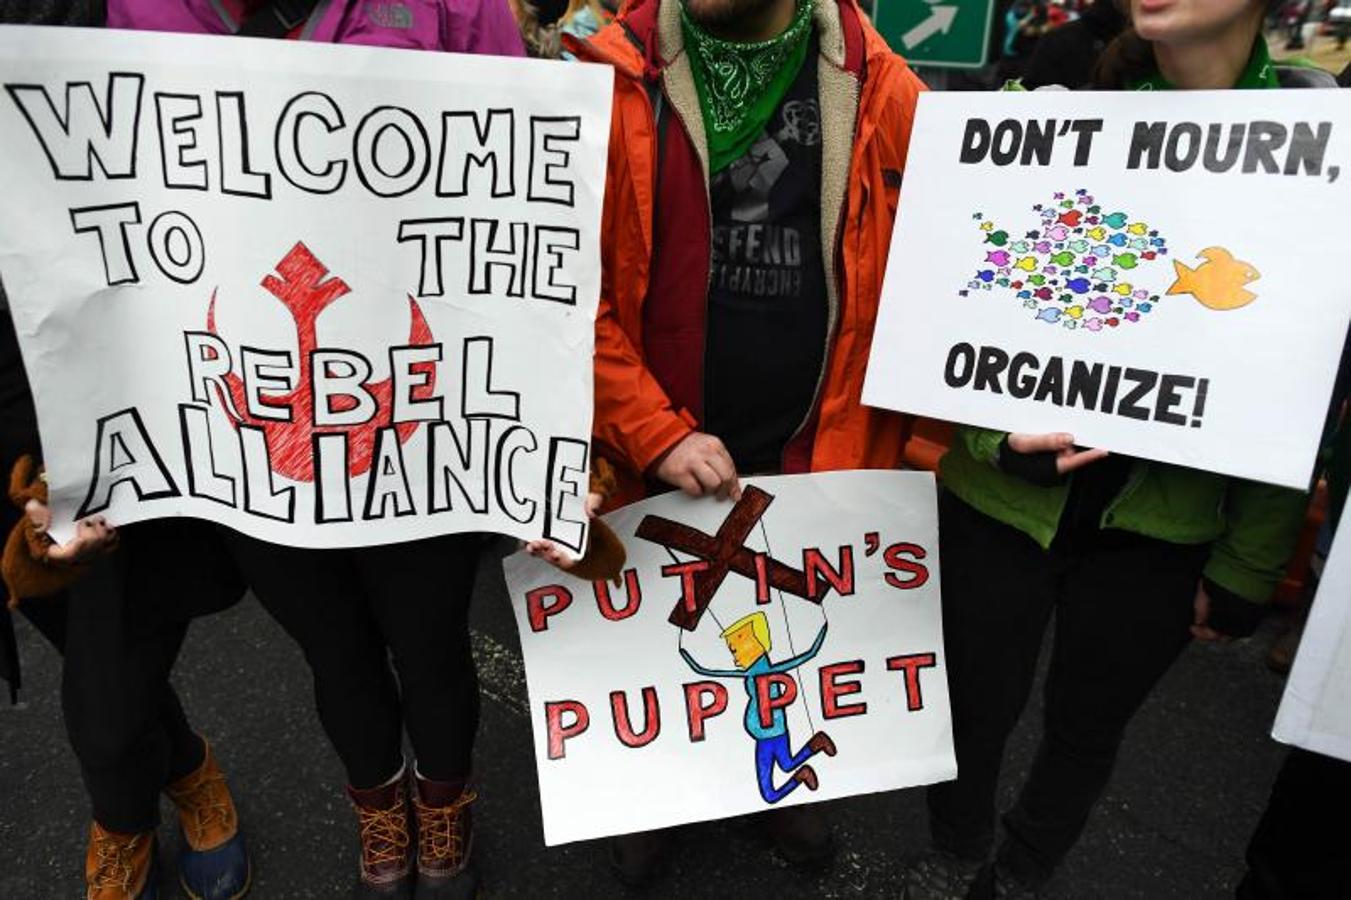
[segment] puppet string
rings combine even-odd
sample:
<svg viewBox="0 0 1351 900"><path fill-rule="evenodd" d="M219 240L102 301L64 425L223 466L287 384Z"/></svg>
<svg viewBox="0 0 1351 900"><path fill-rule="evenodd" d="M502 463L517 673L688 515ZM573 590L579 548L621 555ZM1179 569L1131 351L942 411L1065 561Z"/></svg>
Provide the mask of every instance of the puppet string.
<svg viewBox="0 0 1351 900"><path fill-rule="evenodd" d="M797 655L791 627L787 613L782 590L776 587L775 591L777 595L787 637L791 656ZM802 700L802 707L806 715L812 733L815 734L816 730L801 677L800 667L793 670L793 674L798 686L798 693ZM766 552L772 560L774 556L763 517L759 521Z"/></svg>

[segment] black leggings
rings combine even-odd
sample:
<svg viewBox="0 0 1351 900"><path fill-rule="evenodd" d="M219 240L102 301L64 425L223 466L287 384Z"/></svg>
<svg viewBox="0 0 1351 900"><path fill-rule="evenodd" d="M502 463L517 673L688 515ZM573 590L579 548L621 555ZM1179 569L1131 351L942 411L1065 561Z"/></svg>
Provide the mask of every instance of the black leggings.
<svg viewBox="0 0 1351 900"><path fill-rule="evenodd" d="M128 657L112 651L111 632L125 632L121 617L116 615L117 596L98 596L85 589L79 592L76 645L88 647L94 637L102 637L101 669L75 659L66 664L62 688L67 730L91 801L93 818L107 829L121 833L139 833L156 827L158 820L158 796L162 787L198 768L203 758L203 744L192 730L175 692L166 679L161 682L157 714L149 695L138 686L157 679L146 679L146 671ZM20 607L27 619L64 655L70 599L64 594L27 601ZM168 642L179 641L180 626L171 626ZM89 710L102 710L97 719L87 715ZM137 649L119 645L133 653Z"/></svg>
<svg viewBox="0 0 1351 900"><path fill-rule="evenodd" d="M133 833L153 829L158 824L159 794L166 785L198 768L204 756L204 744L191 728L169 678L193 615L202 611L201 601L214 610L239 594L228 575L211 586L193 584L192 576L172 571L180 563L194 567L200 575L213 574L220 555L212 553L213 533L210 525L190 520L156 520L123 528L119 551L100 561L68 591L68 599L29 600L21 608L63 653L62 703L68 736L79 763L96 821L114 832Z"/></svg>
<svg viewBox="0 0 1351 900"><path fill-rule="evenodd" d="M1209 547L1173 544L1111 531L1072 550L1043 550L1025 534L982 514L945 492L940 502L943 623L959 779L928 789L931 828L936 845L966 857L983 857L994 837L996 789L1006 738L1020 717L1031 689L1044 630L1054 612L1054 644L1046 685L1044 730L1037 755L1017 802L1004 821L1008 836L1000 850L1000 860L1017 874L1034 882L1047 878L1078 838L1094 805L1109 780L1126 725L1157 682L1190 641L1193 600Z"/></svg>
<svg viewBox="0 0 1351 900"><path fill-rule="evenodd" d="M314 550L283 547L229 532L229 542L246 580L269 613L300 646L313 674L317 710L323 727L345 767L350 785L363 790L386 782L402 765L402 731L407 730L421 775L438 781L468 778L479 713L478 684L469 640L468 613L480 546L477 535L451 535L392 545L350 549Z"/></svg>

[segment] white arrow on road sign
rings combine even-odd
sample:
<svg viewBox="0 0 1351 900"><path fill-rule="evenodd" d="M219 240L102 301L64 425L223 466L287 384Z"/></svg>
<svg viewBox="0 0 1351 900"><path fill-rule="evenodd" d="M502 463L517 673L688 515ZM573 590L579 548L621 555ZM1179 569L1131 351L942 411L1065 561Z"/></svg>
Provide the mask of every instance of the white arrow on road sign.
<svg viewBox="0 0 1351 900"><path fill-rule="evenodd" d="M903 35L901 39L907 48L912 48L940 32L945 34L950 30L958 12L958 6L936 5L931 7L931 15Z"/></svg>

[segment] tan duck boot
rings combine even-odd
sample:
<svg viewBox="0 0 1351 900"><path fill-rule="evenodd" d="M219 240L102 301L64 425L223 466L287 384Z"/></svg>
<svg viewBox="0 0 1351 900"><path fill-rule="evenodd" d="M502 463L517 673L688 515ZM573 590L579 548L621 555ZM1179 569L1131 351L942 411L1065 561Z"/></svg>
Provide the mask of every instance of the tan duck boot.
<svg viewBox="0 0 1351 900"><path fill-rule="evenodd" d="M152 831L127 835L109 831L92 821L85 864L86 900L155 900L158 896L155 835Z"/></svg>

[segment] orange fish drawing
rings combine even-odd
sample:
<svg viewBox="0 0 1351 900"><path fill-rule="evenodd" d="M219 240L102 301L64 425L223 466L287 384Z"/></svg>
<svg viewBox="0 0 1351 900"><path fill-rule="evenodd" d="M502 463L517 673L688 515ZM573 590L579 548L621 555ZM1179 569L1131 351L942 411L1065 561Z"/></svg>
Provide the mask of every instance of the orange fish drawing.
<svg viewBox="0 0 1351 900"><path fill-rule="evenodd" d="M1261 277L1259 272L1249 263L1236 259L1228 250L1220 247L1211 247L1201 251L1197 256L1207 261L1193 269L1174 259L1173 264L1178 278L1167 291L1167 295L1190 294L1203 305L1213 310L1230 310L1242 307L1252 302L1258 295L1246 289L1246 285Z"/></svg>

